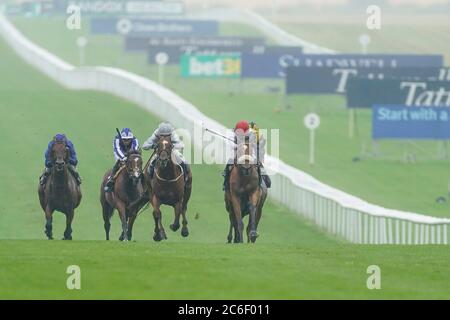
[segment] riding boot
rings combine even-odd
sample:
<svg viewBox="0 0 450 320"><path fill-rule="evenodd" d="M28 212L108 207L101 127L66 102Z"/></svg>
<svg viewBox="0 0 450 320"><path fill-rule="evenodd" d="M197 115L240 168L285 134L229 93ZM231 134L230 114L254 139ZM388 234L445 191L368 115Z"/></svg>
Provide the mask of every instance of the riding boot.
<svg viewBox="0 0 450 320"><path fill-rule="evenodd" d="M39 179L40 183L42 186L46 184L48 178L51 173L51 169L47 167L45 167L44 171L40 177Z"/></svg>
<svg viewBox="0 0 450 320"><path fill-rule="evenodd" d="M153 178L154 170L156 159L155 159L152 161L151 162L148 168L148 171L150 179L152 179Z"/></svg>
<svg viewBox="0 0 450 320"><path fill-rule="evenodd" d="M115 184L114 178L120 166L120 161L116 161L115 165L113 167L111 172L105 185L104 191L108 193L113 191L114 187L114 182Z"/></svg>
<svg viewBox="0 0 450 320"><path fill-rule="evenodd" d="M231 168L233 164L227 163L227 164L222 174L224 178L223 187L223 191L228 191L230 189L229 182L229 177Z"/></svg>
<svg viewBox="0 0 450 320"><path fill-rule="evenodd" d="M82 181L82 180L78 172L76 167L73 165L69 164L68 168L75 178L77 182L78 185L81 185Z"/></svg>
<svg viewBox="0 0 450 320"><path fill-rule="evenodd" d="M184 174L184 178L186 184L187 181L189 176L190 168L189 164L185 162L181 162L180 166L181 165L182 166Z"/></svg>
<svg viewBox="0 0 450 320"><path fill-rule="evenodd" d="M271 187L271 180L263 166L261 164L260 169L261 176L264 182L268 189L269 188Z"/></svg>

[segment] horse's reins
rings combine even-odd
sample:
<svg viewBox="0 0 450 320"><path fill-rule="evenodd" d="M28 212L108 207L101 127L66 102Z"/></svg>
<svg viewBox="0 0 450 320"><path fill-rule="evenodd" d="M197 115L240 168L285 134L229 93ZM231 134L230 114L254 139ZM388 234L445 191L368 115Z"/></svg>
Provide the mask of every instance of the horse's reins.
<svg viewBox="0 0 450 320"><path fill-rule="evenodd" d="M157 178L161 181L166 182L175 182L179 180L184 174L184 171L181 165L180 164L176 164L180 167L181 171L180 175L177 177L173 179L166 179L162 178L159 176L157 168L155 168L155 174Z"/></svg>

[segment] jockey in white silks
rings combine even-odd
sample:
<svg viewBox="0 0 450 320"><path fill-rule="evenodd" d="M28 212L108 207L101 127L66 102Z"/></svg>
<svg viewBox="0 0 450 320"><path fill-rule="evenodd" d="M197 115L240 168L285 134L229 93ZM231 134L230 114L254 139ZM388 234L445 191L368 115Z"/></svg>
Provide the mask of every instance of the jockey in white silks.
<svg viewBox="0 0 450 320"><path fill-rule="evenodd" d="M250 139L250 144L253 145L251 152L253 157L257 158L261 176L268 189L271 187L271 181L263 166L265 154L266 140L262 134L260 134L259 129L253 121L250 125L245 119L237 123L233 131L228 136L229 141L227 142L229 158L223 173L224 179L223 190L229 190L229 179L230 171L235 162L238 139L243 139L247 135Z"/></svg>
<svg viewBox="0 0 450 320"><path fill-rule="evenodd" d="M184 146L178 135L174 130L174 128L171 123L167 122L162 122L149 138L146 140L142 146L142 149L147 150L152 149L156 149L159 140L161 136L170 136L173 145L172 156L173 156L172 160L179 164L183 168L184 174L185 179L187 179L190 168L185 159L182 153ZM150 161L149 171L150 177L153 177L155 161L156 161L157 155L155 154Z"/></svg>

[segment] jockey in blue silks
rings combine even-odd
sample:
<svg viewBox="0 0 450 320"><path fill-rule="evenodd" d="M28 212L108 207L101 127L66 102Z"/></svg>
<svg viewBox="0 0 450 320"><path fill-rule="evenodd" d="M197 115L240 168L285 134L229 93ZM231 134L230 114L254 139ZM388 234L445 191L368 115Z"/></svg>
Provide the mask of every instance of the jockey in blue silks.
<svg viewBox="0 0 450 320"><path fill-rule="evenodd" d="M45 168L43 173L40 178L40 184L45 186L47 179L51 172L51 169L53 165L51 158L51 151L54 143L59 142L65 142L67 148L69 153L69 158L68 169L73 175L76 179L78 184L81 184L81 177L77 171L76 167L78 163L76 152L73 143L63 134L56 134L52 140L48 144L47 150L45 152Z"/></svg>
<svg viewBox="0 0 450 320"><path fill-rule="evenodd" d="M113 189L115 180L115 176L120 167L126 162L128 155L129 151L137 151L139 148L139 143L137 139L129 128L125 128L121 130L120 135L116 135L113 142L113 149L114 155L116 162L108 179L105 186L105 192L111 192Z"/></svg>

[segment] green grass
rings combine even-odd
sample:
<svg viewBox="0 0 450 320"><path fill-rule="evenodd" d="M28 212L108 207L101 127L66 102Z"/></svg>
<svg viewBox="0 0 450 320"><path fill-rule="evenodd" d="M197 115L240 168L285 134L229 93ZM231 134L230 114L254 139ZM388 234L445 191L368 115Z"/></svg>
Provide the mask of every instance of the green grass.
<svg viewBox="0 0 450 320"><path fill-rule="evenodd" d="M81 241L0 241L0 297L11 299L129 299L342 299L448 299L450 295L448 268L448 250L443 247L404 247L337 245L295 245L277 244L232 246L223 244L199 243L173 243L151 244L142 242L132 243ZM81 270L81 290L67 290L66 285L67 275L66 270L69 265L78 265ZM367 290L366 283L368 276L367 267L375 264L381 268L381 290Z"/></svg>
<svg viewBox="0 0 450 320"><path fill-rule="evenodd" d="M309 173L324 182L369 201L386 207L442 217L449 217L450 205L435 203L437 197L446 195L449 181L448 160L438 160L439 142L380 142L378 146L382 154L381 158L364 157L364 161L353 163L353 157L372 152L371 131L371 110L357 110L358 131L354 139L348 139L348 115L343 97L332 95L300 95L291 98L292 109L276 112L283 105L280 95L262 92L268 86L283 86L279 81L246 80L241 82L237 80L187 80L178 76L178 67L166 67L165 85L195 105L207 115L231 127L239 118L254 119L264 128L280 128L280 159ZM84 21L80 31L70 31L65 28L64 19L14 19L15 24L30 38L72 63L78 64L78 52L74 42L79 35L88 36L89 42L86 52L86 65L111 65L123 68L153 79L157 78L157 68L147 64L145 54L124 54L122 39L118 36L92 36L88 34L88 21ZM312 41L316 36L319 44L329 43L332 48L337 40L348 50L352 51L351 44L360 27L342 26L332 26L338 34L326 32L315 25L300 26L296 29L300 35L307 34L306 39ZM393 52L423 52L412 48L406 43L415 37L415 33L408 33L406 29L399 27L379 46L379 50ZM308 150L309 136L302 119L311 110L321 115L322 125L317 131L316 164L313 168L308 163ZM417 27L413 30L420 29L422 36L416 43L436 44L448 43L446 34L427 28ZM241 33L247 35L255 35L255 31L249 31L247 27L226 24L222 26L222 34ZM404 164L405 153L414 153L419 161L415 164Z"/></svg>
<svg viewBox="0 0 450 320"><path fill-rule="evenodd" d="M112 165L111 140L116 126L131 126L141 139L151 133L158 120L133 104L102 93L86 91L75 92L64 89L21 61L0 40L0 51L2 59L2 75L0 79L0 110L2 117L0 133L4 142L0 168L2 181L0 188L0 285L0 298L5 299L227 299L254 299L355 298L376 299L399 298L450 298L449 251L446 246L362 246L346 244L323 233L283 207L269 202L265 208L260 230L261 236L255 245L224 245L228 222L222 201L220 167L201 165L193 166L194 188L188 212L191 235L185 240L178 234L168 233L169 239L163 243L155 243L151 240L153 221L147 210L137 220L134 236L137 242L101 241L104 237L99 200L99 185L104 171ZM44 240L44 215L39 206L37 196L37 179L43 165L43 154L48 140L57 131L64 131L75 143L80 159L79 169L84 179L82 204L76 212L72 242ZM373 291L366 288L366 270L369 265L379 265L382 273L382 289ZM66 287L68 265L78 265L81 269L81 291L70 291ZM61 214L55 213L54 233L57 238L62 236L64 220ZM166 228L173 215L169 208L163 208L163 222ZM119 222L117 215L113 217L113 240L119 235Z"/></svg>

